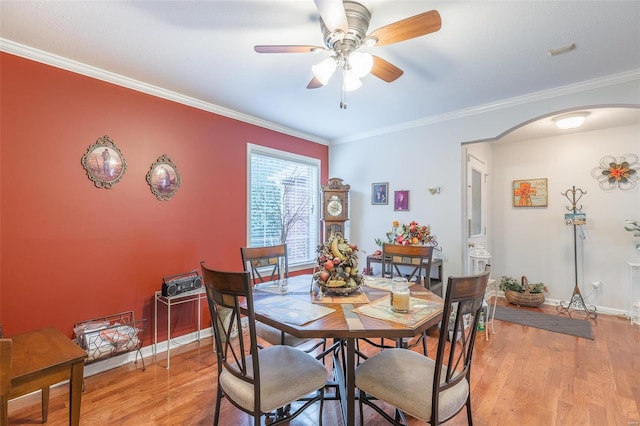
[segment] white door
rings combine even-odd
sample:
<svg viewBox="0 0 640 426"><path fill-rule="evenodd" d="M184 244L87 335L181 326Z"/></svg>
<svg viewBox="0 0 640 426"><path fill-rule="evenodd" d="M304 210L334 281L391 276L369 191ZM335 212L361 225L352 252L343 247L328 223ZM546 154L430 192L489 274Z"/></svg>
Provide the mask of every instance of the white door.
<svg viewBox="0 0 640 426"><path fill-rule="evenodd" d="M465 269L467 274L473 273L473 265L470 255L472 249L480 247L487 248L487 163L471 154L466 150L466 157L467 164L466 171L466 228L465 232L466 238L466 262Z"/></svg>

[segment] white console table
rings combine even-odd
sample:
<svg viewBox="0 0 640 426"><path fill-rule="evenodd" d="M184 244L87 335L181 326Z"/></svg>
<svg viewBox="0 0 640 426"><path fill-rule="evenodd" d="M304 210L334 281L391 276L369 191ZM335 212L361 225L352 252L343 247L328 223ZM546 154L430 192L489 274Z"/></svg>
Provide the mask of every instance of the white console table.
<svg viewBox="0 0 640 426"><path fill-rule="evenodd" d="M171 307L177 305L187 303L196 303L197 307L198 326L197 329L197 340L200 341L201 321L201 301L206 299L206 292L204 287L194 290L178 294L174 296L163 296L161 291L156 291L154 298L154 337L153 354L156 355L156 352L158 340L157 336L158 322L158 304L164 304L167 308L167 363L166 368L169 369L170 365L171 330L170 324L171 316Z"/></svg>
<svg viewBox="0 0 640 426"><path fill-rule="evenodd" d="M629 307L628 312L631 324L636 324L640 325L640 263L632 262L628 262L629 276Z"/></svg>

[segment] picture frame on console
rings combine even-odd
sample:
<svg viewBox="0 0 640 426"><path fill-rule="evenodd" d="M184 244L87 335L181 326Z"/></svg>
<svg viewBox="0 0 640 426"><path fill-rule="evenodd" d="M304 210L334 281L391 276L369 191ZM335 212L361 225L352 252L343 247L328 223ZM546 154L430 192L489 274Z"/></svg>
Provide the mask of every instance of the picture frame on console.
<svg viewBox="0 0 640 426"><path fill-rule="evenodd" d="M378 183L372 183L371 200L371 205L388 205L388 197L389 191L388 193L389 182L380 182Z"/></svg>

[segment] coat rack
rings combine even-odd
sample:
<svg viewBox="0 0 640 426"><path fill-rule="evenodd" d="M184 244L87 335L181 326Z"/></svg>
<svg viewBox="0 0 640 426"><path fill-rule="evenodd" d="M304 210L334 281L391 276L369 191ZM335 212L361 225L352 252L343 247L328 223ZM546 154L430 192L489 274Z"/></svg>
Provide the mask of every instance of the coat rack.
<svg viewBox="0 0 640 426"><path fill-rule="evenodd" d="M560 301L557 309L560 314L565 314L571 317L571 311L575 309L582 310L586 313L586 318L595 320L597 318L596 307L592 305L588 306L585 303L580 291L578 283L577 241L577 226L581 226L584 222L584 216L581 212L583 206L577 207L577 203L586 192L574 186L561 194L570 201L571 205L566 208L573 213L565 216L567 225L573 225L574 259L574 265L575 283L573 293L569 302Z"/></svg>

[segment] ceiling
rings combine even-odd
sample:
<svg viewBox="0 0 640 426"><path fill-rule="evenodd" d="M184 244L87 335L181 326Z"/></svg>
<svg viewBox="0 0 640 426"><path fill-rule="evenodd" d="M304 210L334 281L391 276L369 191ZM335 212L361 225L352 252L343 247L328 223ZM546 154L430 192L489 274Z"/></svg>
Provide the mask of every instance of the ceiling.
<svg viewBox="0 0 640 426"><path fill-rule="evenodd" d="M2 50L58 64L144 90L150 87L177 98L191 98L197 105L206 105L213 111L325 143L344 141L465 114L512 99L605 78L627 78L640 73L640 1L475 1L361 0L372 14L368 32L397 21L433 9L440 13L443 27L437 32L395 44L364 49L403 69L404 75L390 84L372 75L363 78L363 88L347 94L348 109L340 109L340 83L335 75L326 87L310 90L305 88L313 76L310 67L329 55L325 53L297 53L257 54L252 47L259 44L294 44L324 46L317 9L313 0L147 1L0 1L0 33ZM548 51L573 44L576 49L553 57Z"/></svg>

